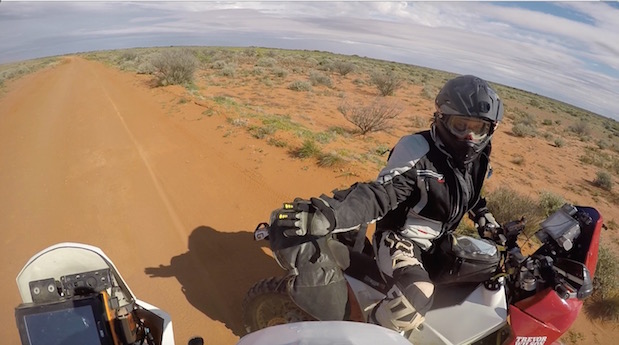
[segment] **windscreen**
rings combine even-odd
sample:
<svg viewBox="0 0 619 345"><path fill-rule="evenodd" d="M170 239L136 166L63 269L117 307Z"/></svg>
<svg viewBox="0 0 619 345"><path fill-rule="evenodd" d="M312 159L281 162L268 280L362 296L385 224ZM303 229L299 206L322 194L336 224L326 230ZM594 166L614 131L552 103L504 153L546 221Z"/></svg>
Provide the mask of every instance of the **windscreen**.
<svg viewBox="0 0 619 345"><path fill-rule="evenodd" d="M30 345L100 345L101 343L98 330L92 309L90 305L85 305L67 309L24 315L24 321L26 330Z"/></svg>

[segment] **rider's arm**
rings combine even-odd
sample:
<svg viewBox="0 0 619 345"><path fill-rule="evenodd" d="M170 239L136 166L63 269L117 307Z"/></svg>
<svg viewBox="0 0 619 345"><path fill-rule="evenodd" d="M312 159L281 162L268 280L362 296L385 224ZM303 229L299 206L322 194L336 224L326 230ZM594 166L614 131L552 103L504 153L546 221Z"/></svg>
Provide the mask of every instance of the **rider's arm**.
<svg viewBox="0 0 619 345"><path fill-rule="evenodd" d="M428 142L420 135L409 135L401 139L391 152L387 165L380 173L375 181L367 183L357 183L345 190L335 192L333 197L321 196L321 199L325 201L333 211L335 218L335 227L334 231L339 232L353 229L362 224L370 223L378 220L391 210L395 209L400 203L408 198L417 188L417 177L416 164L429 150Z"/></svg>

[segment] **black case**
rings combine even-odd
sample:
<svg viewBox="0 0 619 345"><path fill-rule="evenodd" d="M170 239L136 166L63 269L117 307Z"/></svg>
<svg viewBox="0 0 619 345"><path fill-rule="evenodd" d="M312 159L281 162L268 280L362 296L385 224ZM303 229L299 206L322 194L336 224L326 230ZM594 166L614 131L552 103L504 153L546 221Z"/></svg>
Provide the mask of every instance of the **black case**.
<svg viewBox="0 0 619 345"><path fill-rule="evenodd" d="M490 279L496 271L500 261L500 254L494 243L487 240L478 239L467 236L455 236L451 234L441 238L432 252L427 253L424 259L424 265L428 271L433 282L438 285L446 284L467 283L480 283Z"/></svg>

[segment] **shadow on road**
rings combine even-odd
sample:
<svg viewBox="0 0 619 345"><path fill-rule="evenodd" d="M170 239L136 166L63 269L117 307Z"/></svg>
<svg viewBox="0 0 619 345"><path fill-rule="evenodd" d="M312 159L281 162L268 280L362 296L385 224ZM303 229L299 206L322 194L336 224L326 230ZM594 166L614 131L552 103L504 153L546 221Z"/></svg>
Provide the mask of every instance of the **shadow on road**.
<svg viewBox="0 0 619 345"><path fill-rule="evenodd" d="M246 335L242 320L242 303L244 296L251 286L259 280L267 277L281 275L283 272L272 258L263 252L261 246L268 246L268 242L254 242L253 233L247 231L233 232L220 232L208 226L201 226L193 230L189 238L188 251L172 258L169 265L162 265L145 268L145 273L151 277L176 277L182 286L182 290L189 303L212 319L222 322L237 336Z"/></svg>

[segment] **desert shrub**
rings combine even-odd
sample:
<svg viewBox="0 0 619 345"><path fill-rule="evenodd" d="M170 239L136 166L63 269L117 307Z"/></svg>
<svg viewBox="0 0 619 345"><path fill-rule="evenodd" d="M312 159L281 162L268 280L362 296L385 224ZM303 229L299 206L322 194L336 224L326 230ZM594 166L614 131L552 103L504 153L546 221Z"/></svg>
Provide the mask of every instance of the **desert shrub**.
<svg viewBox="0 0 619 345"><path fill-rule="evenodd" d="M534 107L539 108L541 106L540 102L536 99L530 99L529 102L530 105Z"/></svg>
<svg viewBox="0 0 619 345"><path fill-rule="evenodd" d="M333 71L343 76L344 76L354 71L356 67L354 63L350 62L342 61L336 61L334 62L333 62L331 68L332 66Z"/></svg>
<svg viewBox="0 0 619 345"><path fill-rule="evenodd" d="M516 154L518 155L514 155L511 161L514 164L519 165L523 165L525 162L524 156Z"/></svg>
<svg viewBox="0 0 619 345"><path fill-rule="evenodd" d="M598 254L598 261L596 266L596 270L594 278L594 292L593 297L598 297L601 299L607 299L616 295L619 290L619 262L611 250L605 246L601 244Z"/></svg>
<svg viewBox="0 0 619 345"><path fill-rule="evenodd" d="M554 139L554 146L559 148L564 146L565 144L565 142L563 138L559 137Z"/></svg>
<svg viewBox="0 0 619 345"><path fill-rule="evenodd" d="M587 121L583 119L569 127L570 131L582 137L590 135L590 129L589 125Z"/></svg>
<svg viewBox="0 0 619 345"><path fill-rule="evenodd" d="M589 298L585 303L585 312L590 318L604 321L617 322L619 321L619 294L605 299L593 298Z"/></svg>
<svg viewBox="0 0 619 345"><path fill-rule="evenodd" d="M141 74L154 74L156 70L150 61L145 61L138 64L138 66L136 68L136 73Z"/></svg>
<svg viewBox="0 0 619 345"><path fill-rule="evenodd" d="M312 57L307 57L309 58L304 59L305 64L308 66L315 66L319 64L318 60Z"/></svg>
<svg viewBox="0 0 619 345"><path fill-rule="evenodd" d="M392 126L392 121L402 113L403 109L398 105L396 103L377 98L369 105L360 105L352 106L346 103L344 103L337 108L342 114L346 120L355 125L359 130L360 134L364 135L370 132L382 131L390 129Z"/></svg>
<svg viewBox="0 0 619 345"><path fill-rule="evenodd" d="M616 256L606 246L600 246L598 254L598 260L593 282L593 293L591 297L585 301L585 310L589 317L609 321L619 321L619 263Z"/></svg>
<svg viewBox="0 0 619 345"><path fill-rule="evenodd" d="M373 71L370 76L370 83L376 86L382 96L386 96L393 95L396 90L400 88L402 84L402 80L392 71L385 72L377 71Z"/></svg>
<svg viewBox="0 0 619 345"><path fill-rule="evenodd" d="M263 67L273 67L277 64L277 60L275 59L276 58L270 57L259 58L256 64L256 66Z"/></svg>
<svg viewBox="0 0 619 345"><path fill-rule="evenodd" d="M611 146L610 145L607 141L601 139L597 141L596 142L597 146L602 150L607 149Z"/></svg>
<svg viewBox="0 0 619 345"><path fill-rule="evenodd" d="M236 70L234 66L232 65L227 65L220 71L221 75L227 77L234 77L236 74Z"/></svg>
<svg viewBox="0 0 619 345"><path fill-rule="evenodd" d="M152 57L151 64L154 69L154 73L158 86L173 85L178 85L187 84L192 82L194 73L198 65L198 61L189 51L173 49L174 50L165 50L158 54Z"/></svg>
<svg viewBox="0 0 619 345"><path fill-rule="evenodd" d="M295 80L288 85L288 89L295 91L310 91L312 90L312 86L310 82L301 80Z"/></svg>
<svg viewBox="0 0 619 345"><path fill-rule="evenodd" d="M542 191L539 197L539 205L541 209L544 216L548 216L556 211L562 207L567 201L561 196L553 193L552 192Z"/></svg>
<svg viewBox="0 0 619 345"><path fill-rule="evenodd" d="M276 132L278 130L273 126L249 126L247 129L250 134L255 138L260 139L262 139Z"/></svg>
<svg viewBox="0 0 619 345"><path fill-rule="evenodd" d="M227 122L236 127L247 127L249 122L249 119L245 118L237 117L239 118L227 118Z"/></svg>
<svg viewBox="0 0 619 345"><path fill-rule="evenodd" d="M537 132L536 128L527 124L523 123L518 123L512 126L512 132L515 136L520 137L535 137L537 133Z"/></svg>
<svg viewBox="0 0 619 345"><path fill-rule="evenodd" d="M270 138L268 139L267 140L267 144L269 144L269 145L282 148L287 146L288 145L286 141L281 139L274 138Z"/></svg>
<svg viewBox="0 0 619 345"><path fill-rule="evenodd" d="M265 69L264 68L259 66L255 66L252 71L251 73L254 75L261 76L259 75L264 75L265 71Z"/></svg>
<svg viewBox="0 0 619 345"><path fill-rule="evenodd" d="M526 221L525 234L530 235L537 230L540 222L544 219L543 214L539 205L535 200L527 196L521 194L507 187L500 187L486 195L487 205L488 209L492 212L498 222L502 224L525 217Z"/></svg>
<svg viewBox="0 0 619 345"><path fill-rule="evenodd" d="M410 118L407 119L410 120L410 126L414 127L415 128L424 128L428 126L431 122L431 118L426 116L421 116L416 115L408 117Z"/></svg>
<svg viewBox="0 0 619 345"><path fill-rule="evenodd" d="M553 123L553 121L549 119L546 119L542 120L542 125L547 126L552 125Z"/></svg>
<svg viewBox="0 0 619 345"><path fill-rule="evenodd" d="M329 153L325 153L319 154L318 159L318 165L322 167L340 167L344 165L346 161L341 155L336 152L331 152Z"/></svg>
<svg viewBox="0 0 619 345"><path fill-rule="evenodd" d="M226 67L227 66L227 62L223 60L218 60L213 62L212 62L210 66L211 66L211 69L216 69L220 70Z"/></svg>
<svg viewBox="0 0 619 345"><path fill-rule="evenodd" d="M535 128L537 124L537 121L534 115L516 108L513 112L514 125L518 124L522 124Z"/></svg>
<svg viewBox="0 0 619 345"><path fill-rule="evenodd" d="M306 139L303 143L302 146L294 150L293 153L294 156L300 158L308 158L316 156L318 156L321 154L321 150L314 140L310 139Z"/></svg>
<svg viewBox="0 0 619 345"><path fill-rule="evenodd" d="M287 70L283 68L275 67L272 71L275 76L279 78L284 78L288 75L288 71Z"/></svg>
<svg viewBox="0 0 619 345"><path fill-rule="evenodd" d="M420 93L421 97L428 100L434 100L436 96L436 93L433 87L429 85L425 84L424 85Z"/></svg>
<svg viewBox="0 0 619 345"><path fill-rule="evenodd" d="M604 171L598 171L596 175L596 177L593 182L594 184L595 185L605 190L609 191L612 189L613 183L612 178L610 174Z"/></svg>
<svg viewBox="0 0 619 345"><path fill-rule="evenodd" d="M330 77L320 72L314 71L310 71L309 75L309 79L313 87L314 86L319 85L323 85L328 87L332 87L332 81Z"/></svg>

